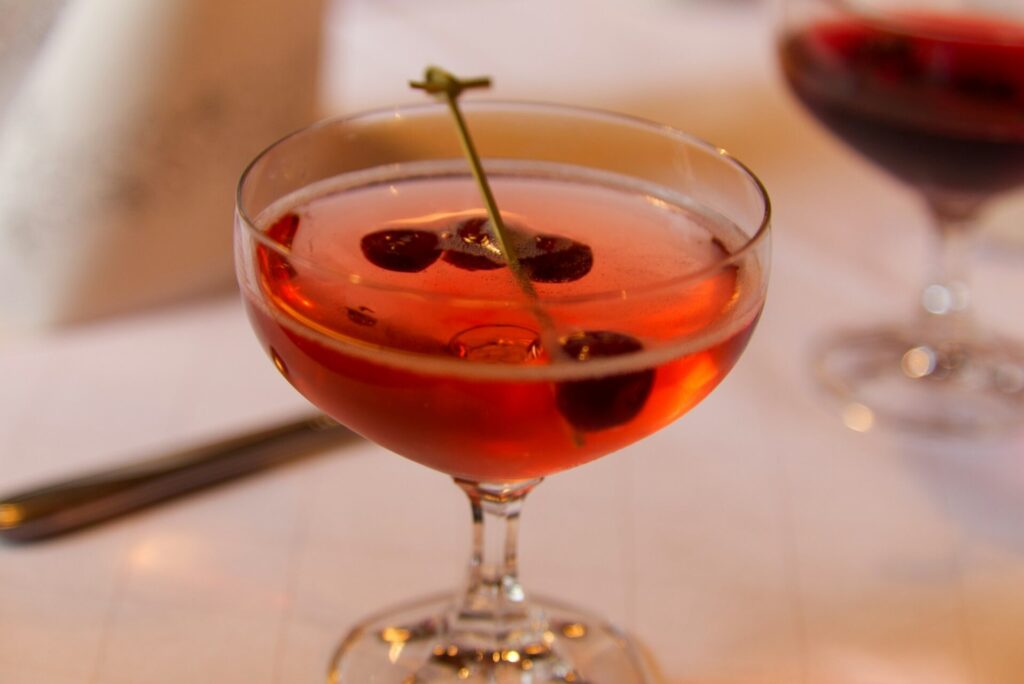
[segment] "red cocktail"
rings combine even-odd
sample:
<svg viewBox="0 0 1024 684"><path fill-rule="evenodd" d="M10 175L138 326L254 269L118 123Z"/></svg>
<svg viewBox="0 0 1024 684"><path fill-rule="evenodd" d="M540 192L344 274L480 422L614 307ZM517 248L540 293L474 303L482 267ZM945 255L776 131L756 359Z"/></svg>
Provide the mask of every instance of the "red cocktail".
<svg viewBox="0 0 1024 684"><path fill-rule="evenodd" d="M472 501L478 531L468 586L452 600L425 603L360 626L342 647L334 670L336 681L419 682L496 681L529 675L531 682L645 682L635 654L612 627L560 607L527 601L516 576L512 536L522 499L544 476L588 461L635 442L688 411L719 383L741 354L763 307L768 267L768 201L757 179L722 151L663 127L596 112L533 105L481 104L468 111L517 264L514 272L482 205L443 107L426 107L380 112L322 124L283 140L258 157L241 181L236 239L239 280L254 328L281 375L326 413L385 448L453 476ZM551 624L581 624L572 639L557 638Z"/></svg>
<svg viewBox="0 0 1024 684"><path fill-rule="evenodd" d="M544 347L541 328L496 251L492 256L465 232L486 223L470 176L428 164L351 188L352 178L311 198L304 192L267 214L269 237L288 249L287 255L261 244L257 249L259 290L246 296L256 329L285 377L322 410L380 445L458 478L503 482L540 477L579 464L636 441L678 417L705 396L731 368L747 340L763 299L760 265L742 260L729 269L717 266L746 241L740 229L688 207L652 201L642 190L574 178L572 169L547 168L548 177L530 171L490 174L508 224L521 234L524 252L550 241L556 249L534 255L548 258L548 278L537 283L540 304L552 318L560 341L557 350ZM425 240L423 264L375 266L360 247L376 236ZM713 271L696 281L669 285L681 267ZM604 293L636 291L640 294L613 302L575 302ZM336 277L343 271L374 282L373 288ZM588 360L580 362L581 346L588 346Z"/></svg>

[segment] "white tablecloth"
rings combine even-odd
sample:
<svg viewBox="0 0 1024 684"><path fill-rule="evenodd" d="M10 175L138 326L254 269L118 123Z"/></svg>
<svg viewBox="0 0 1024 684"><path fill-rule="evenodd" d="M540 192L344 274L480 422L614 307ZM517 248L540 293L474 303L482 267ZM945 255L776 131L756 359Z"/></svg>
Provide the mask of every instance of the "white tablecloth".
<svg viewBox="0 0 1024 684"><path fill-rule="evenodd" d="M522 577L528 588L600 611L641 639L666 682L678 684L1020 684L1024 674L1024 442L1021 437L985 442L941 442L881 430L849 431L814 387L808 369L807 345L832 327L907 315L923 276L928 232L916 199L823 134L787 96L773 62L770 11L743 0L672 1L347 0L326 20L325 110L339 113L421 97L403 85L433 62L462 73L494 75L494 96L569 102L616 109L678 125L732 150L764 178L775 203L774 266L767 310L746 355L720 389L681 421L618 454L550 479L531 496L522 521ZM0 548L0 684L275 684L323 681L327 659L348 625L385 605L454 585L461 575L468 542L468 511L460 493L442 476L364 443L352 443L325 458L306 461L45 545ZM0 485L6 490L229 433L303 411L304 405L262 355L233 295L0 343ZM979 314L991 327L1024 336L1024 250L995 230L979 250L975 281ZM1020 214L1010 206L993 223L1004 227Z"/></svg>

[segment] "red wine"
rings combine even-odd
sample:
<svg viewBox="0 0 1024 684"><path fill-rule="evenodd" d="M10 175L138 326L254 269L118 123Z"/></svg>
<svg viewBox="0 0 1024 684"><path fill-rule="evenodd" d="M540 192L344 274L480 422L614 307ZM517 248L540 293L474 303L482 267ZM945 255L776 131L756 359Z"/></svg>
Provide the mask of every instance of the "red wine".
<svg viewBox="0 0 1024 684"><path fill-rule="evenodd" d="M882 19L849 19L824 21L806 26L785 38L779 49L786 79L798 97L821 122L868 158L924 192L986 196L1024 183L1024 26L977 17L908 13Z"/></svg>

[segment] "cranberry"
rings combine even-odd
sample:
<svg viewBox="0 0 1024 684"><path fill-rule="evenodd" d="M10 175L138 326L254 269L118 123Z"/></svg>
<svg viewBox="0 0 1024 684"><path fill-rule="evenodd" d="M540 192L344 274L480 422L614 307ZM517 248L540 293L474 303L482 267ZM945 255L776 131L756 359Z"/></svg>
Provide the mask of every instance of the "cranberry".
<svg viewBox="0 0 1024 684"><path fill-rule="evenodd" d="M592 249L587 245L564 237L544 235L537 235L528 240L525 246L519 248L520 262L525 273L532 281L547 283L563 283L575 281L585 276L591 270L593 263Z"/></svg>
<svg viewBox="0 0 1024 684"><path fill-rule="evenodd" d="M516 226L506 225L507 232L525 275L532 281L548 283L562 283L577 280L589 272L593 264L592 250L589 246L564 237L548 235L530 235ZM459 224L453 237L446 242L443 259L454 266L467 270L490 270L503 267L506 263L497 241L488 228L489 223L487 217L473 217Z"/></svg>
<svg viewBox="0 0 1024 684"><path fill-rule="evenodd" d="M499 247L487 229L488 221L485 217L474 217L461 222L456 229L454 236L447 242L443 260L459 268L466 270L491 270L503 267L505 263Z"/></svg>
<svg viewBox="0 0 1024 684"><path fill-rule="evenodd" d="M361 241L361 248L364 255L374 265L387 270L411 273L424 270L436 261L441 255L441 251L437 235L431 232L409 229L389 229L366 234Z"/></svg>
<svg viewBox="0 0 1024 684"><path fill-rule="evenodd" d="M568 381L556 384L556 404L560 412L573 427L587 432L606 429L627 423L639 414L646 402L652 389L655 375L653 368L639 371L605 376L591 379ZM643 349L642 342L625 334L607 331L586 331L572 335L562 342L563 351L578 362L586 362L592 359L611 357L638 352Z"/></svg>

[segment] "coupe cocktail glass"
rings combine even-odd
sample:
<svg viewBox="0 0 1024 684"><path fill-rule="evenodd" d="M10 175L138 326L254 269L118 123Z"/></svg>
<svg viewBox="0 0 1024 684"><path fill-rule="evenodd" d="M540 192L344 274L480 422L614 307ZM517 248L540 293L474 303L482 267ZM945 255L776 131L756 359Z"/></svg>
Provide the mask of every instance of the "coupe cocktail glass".
<svg viewBox="0 0 1024 684"><path fill-rule="evenodd" d="M915 190L923 199L933 221L936 247L930 277L921 291L919 310L903 324L838 334L823 345L818 360L819 378L855 410L862 427L872 415L892 424L937 432L969 433L1018 427L1024 422L1024 349L1019 340L1000 339L978 327L973 320L966 265L967 248L976 216L988 199L1024 184L1024 3L1016 0L786 0L778 45L784 73L794 93L815 117L855 150Z"/></svg>
<svg viewBox="0 0 1024 684"><path fill-rule="evenodd" d="M341 646L331 669L332 682L609 682L647 682L635 651L614 627L572 609L529 597L518 580L515 537L523 498L547 475L587 462L637 441L679 417L709 393L730 370L746 344L762 309L768 274L769 201L759 180L724 151L669 128L601 112L546 105L481 102L466 104L466 116L529 288L517 282L492 234L446 108L437 105L383 110L319 124L281 140L257 157L240 180L236 226L236 264L244 300L256 333L280 374L327 414L387 449L452 476L471 501L474 530L467 582L453 595L398 608L357 626Z"/></svg>

